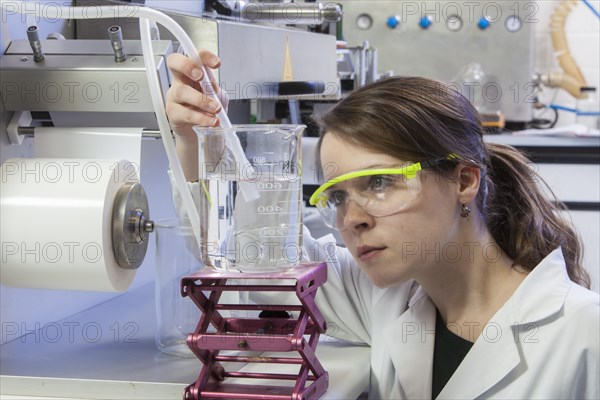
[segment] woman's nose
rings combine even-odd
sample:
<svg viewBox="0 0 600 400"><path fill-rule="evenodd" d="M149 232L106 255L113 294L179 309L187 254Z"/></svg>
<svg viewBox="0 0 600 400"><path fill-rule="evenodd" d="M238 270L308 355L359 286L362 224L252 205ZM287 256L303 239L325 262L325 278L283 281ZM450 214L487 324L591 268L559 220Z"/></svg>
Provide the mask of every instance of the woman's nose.
<svg viewBox="0 0 600 400"><path fill-rule="evenodd" d="M349 199L346 204L344 217L343 218L343 228L356 231L369 229L373 226L374 218L361 208L354 199Z"/></svg>

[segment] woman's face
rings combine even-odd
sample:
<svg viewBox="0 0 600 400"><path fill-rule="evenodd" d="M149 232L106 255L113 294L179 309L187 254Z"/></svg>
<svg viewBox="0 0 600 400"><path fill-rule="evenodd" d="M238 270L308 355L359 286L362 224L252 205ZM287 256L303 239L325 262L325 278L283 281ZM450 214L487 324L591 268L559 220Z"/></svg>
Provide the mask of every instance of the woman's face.
<svg viewBox="0 0 600 400"><path fill-rule="evenodd" d="M341 237L361 268L367 273L373 283L379 287L389 287L410 279L418 279L424 274L435 273L434 265L444 262L444 251L454 251L457 245L459 213L457 184L425 170L418 173L417 177L421 182L421 189L417 196L400 212L384 217L373 217L358 206L354 200L348 200L340 233ZM326 181L346 173L364 169L395 167L406 164L408 160L403 160L387 155L367 150L345 141L339 135L328 133L323 138L320 155Z"/></svg>

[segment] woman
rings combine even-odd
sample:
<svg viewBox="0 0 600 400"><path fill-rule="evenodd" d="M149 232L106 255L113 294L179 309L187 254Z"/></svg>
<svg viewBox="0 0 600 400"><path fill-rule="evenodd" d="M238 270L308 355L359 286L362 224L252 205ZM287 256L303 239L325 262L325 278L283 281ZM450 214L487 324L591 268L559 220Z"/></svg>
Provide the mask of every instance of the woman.
<svg viewBox="0 0 600 400"><path fill-rule="evenodd" d="M540 180L520 153L511 147L484 143L478 114L465 97L437 82L421 78L397 77L373 83L350 94L323 117L319 151L325 182L311 198L329 226L338 229L347 248L331 251L331 236L316 241L305 231L304 245L309 250L309 258L327 260L329 269L328 281L316 298L333 335L372 346L370 399L477 398L523 399L528 398L599 398L600 297L587 289L589 280L581 264L581 245L573 229L558 216L557 209L536 185ZM203 94L194 88L191 62L178 54L168 61L176 79L169 93L168 112L178 136L178 147L189 181L197 180L196 149L191 124L213 125L218 123ZM218 67L218 60L208 53L202 53L207 66Z"/></svg>

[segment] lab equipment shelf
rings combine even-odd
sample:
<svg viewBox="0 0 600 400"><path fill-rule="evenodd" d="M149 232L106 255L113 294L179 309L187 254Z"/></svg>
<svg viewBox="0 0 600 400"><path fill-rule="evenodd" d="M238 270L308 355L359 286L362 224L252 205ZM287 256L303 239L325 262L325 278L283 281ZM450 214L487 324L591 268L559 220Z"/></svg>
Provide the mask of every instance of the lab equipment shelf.
<svg viewBox="0 0 600 400"><path fill-rule="evenodd" d="M200 369L198 361L190 351L190 358L169 356L156 349L154 342L154 334L156 326L154 307L154 284L147 284L138 288L63 320L33 329L36 325L25 327L31 331L0 346L0 395L5 396L15 396L82 399L181 399L186 386L197 379ZM351 344L327 337L322 337L316 353L329 374L330 386L322 399L355 399L368 387L370 366L370 348ZM248 365L240 370L255 371L255 366Z"/></svg>

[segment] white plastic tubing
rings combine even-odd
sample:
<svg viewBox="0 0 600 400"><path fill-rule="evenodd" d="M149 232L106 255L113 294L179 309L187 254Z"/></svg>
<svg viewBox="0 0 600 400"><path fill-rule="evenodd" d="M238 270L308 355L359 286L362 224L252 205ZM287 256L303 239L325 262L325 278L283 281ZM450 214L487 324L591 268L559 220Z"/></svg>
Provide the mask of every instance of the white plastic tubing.
<svg viewBox="0 0 600 400"><path fill-rule="evenodd" d="M188 216L197 240L200 240L199 214L195 207L176 153L174 144L165 110L155 65L150 36L150 29L149 20L159 23L169 30L180 43L188 57L192 58L200 68L204 68L196 48L187 34L173 19L161 12L150 8L131 5L125 6L100 6L94 7L94 12L90 12L89 7L34 7L28 6L26 1L0 0L0 6L7 11L51 19L87 19L114 18L119 16L136 17L140 18L140 26L144 58L146 62L146 70L152 97L153 105L167 156L179 191L182 197L183 205ZM202 81L202 86L207 94L219 103L219 101L205 72ZM220 111L217 115L223 128L230 128L231 124L222 106Z"/></svg>

